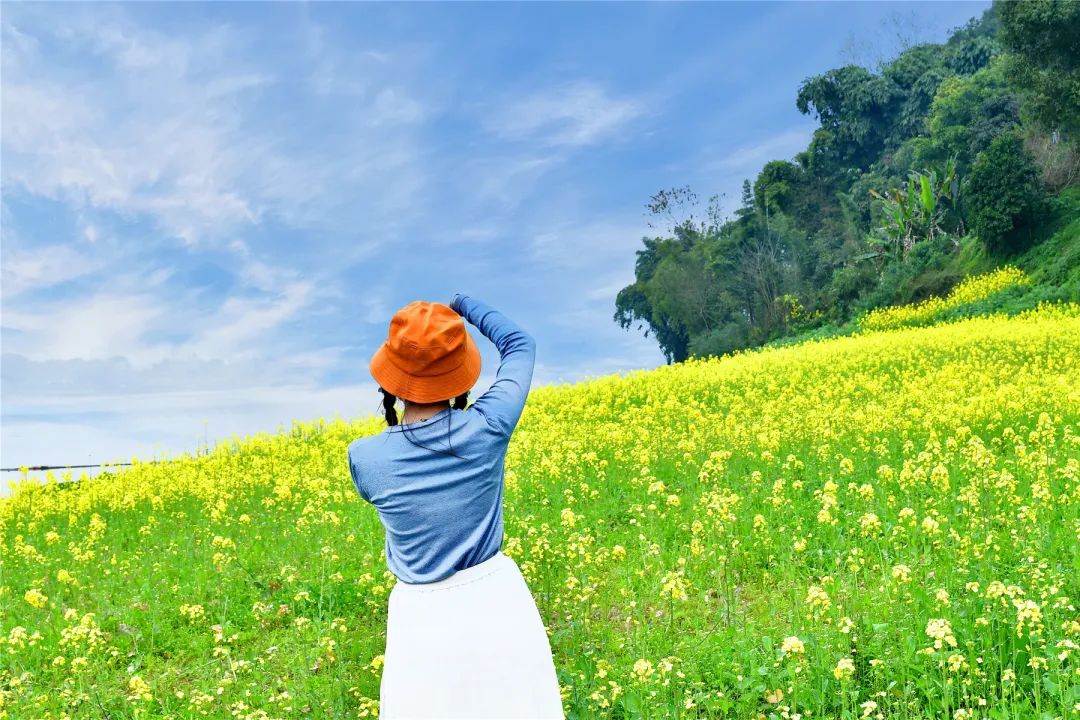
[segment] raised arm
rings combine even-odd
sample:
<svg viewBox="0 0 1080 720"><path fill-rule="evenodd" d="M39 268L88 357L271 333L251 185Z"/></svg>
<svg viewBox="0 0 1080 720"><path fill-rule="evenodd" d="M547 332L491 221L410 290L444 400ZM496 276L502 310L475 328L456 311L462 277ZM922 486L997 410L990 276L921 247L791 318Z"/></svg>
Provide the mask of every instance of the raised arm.
<svg viewBox="0 0 1080 720"><path fill-rule="evenodd" d="M450 307L479 329L499 350L500 362L495 381L485 393L476 400L473 406L496 432L508 438L516 426L522 412L530 387L534 368L536 348L534 340L530 334L500 312L480 300L458 293L451 300Z"/></svg>

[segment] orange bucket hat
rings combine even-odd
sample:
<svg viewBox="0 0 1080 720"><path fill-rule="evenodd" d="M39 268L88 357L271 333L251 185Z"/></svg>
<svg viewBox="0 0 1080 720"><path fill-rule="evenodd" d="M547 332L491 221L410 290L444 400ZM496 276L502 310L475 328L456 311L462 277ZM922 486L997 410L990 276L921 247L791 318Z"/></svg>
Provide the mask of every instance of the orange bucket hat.
<svg viewBox="0 0 1080 720"><path fill-rule="evenodd" d="M472 387L478 379L481 368L481 353L466 328L464 318L446 304L416 300L398 310L391 319L388 337L371 358L369 371L382 388L396 396L416 403L430 403L457 397Z"/></svg>

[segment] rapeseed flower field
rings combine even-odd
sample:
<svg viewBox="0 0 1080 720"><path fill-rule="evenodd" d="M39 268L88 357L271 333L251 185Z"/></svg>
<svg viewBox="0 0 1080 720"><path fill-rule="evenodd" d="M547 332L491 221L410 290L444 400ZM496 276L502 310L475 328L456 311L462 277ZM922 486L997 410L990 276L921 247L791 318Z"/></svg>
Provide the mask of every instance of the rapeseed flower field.
<svg viewBox="0 0 1080 720"><path fill-rule="evenodd" d="M858 319L859 328L868 331L894 329L901 327L932 324L948 311L965 307L987 299L1007 289L1030 285L1030 278L1020 269L1008 265L991 272L979 275L970 276L956 285L944 299L934 296L916 304L877 308Z"/></svg>
<svg viewBox="0 0 1080 720"><path fill-rule="evenodd" d="M504 551L516 559L532 588L551 636L568 718L1059 718L1080 717L1080 306L1056 304L1012 317L980 317L932 327L892 329L534 389L507 454ZM210 453L70 483L23 484L0 508L0 718L376 718L387 594L394 583L382 560L382 530L375 511L360 500L349 479L345 448L355 436L382 431L381 419L297 421L286 431L220 444Z"/></svg>

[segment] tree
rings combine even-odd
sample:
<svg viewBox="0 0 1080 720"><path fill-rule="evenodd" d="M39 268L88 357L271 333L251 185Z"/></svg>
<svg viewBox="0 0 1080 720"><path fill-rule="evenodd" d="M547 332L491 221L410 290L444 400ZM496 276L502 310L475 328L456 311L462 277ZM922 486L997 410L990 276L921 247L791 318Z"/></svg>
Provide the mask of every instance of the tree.
<svg viewBox="0 0 1080 720"><path fill-rule="evenodd" d="M647 214L651 218L646 222L650 228L657 229L663 228L670 233L682 236L694 233L702 233L715 232L721 224L721 195L714 195L710 197L702 219L695 219L698 205L698 198L689 185L657 191L646 204Z"/></svg>
<svg viewBox="0 0 1080 720"><path fill-rule="evenodd" d="M754 193L749 179L744 179L742 187L741 198L741 206L735 212L736 218L745 218L753 216L755 212L755 202Z"/></svg>
<svg viewBox="0 0 1080 720"><path fill-rule="evenodd" d="M822 123L812 142L813 154L826 172L831 172L839 166L850 165L860 169L869 166L881 152L889 135L896 104L900 98L900 93L892 80L873 74L860 66L848 65L805 80L799 90L795 104L800 112L813 115Z"/></svg>
<svg viewBox="0 0 1080 720"><path fill-rule="evenodd" d="M1005 77L1003 64L999 58L989 66L968 77L951 76L941 84L931 106L926 122L928 136L925 144L916 153L916 161L939 163L955 155L961 172L966 172L977 154L986 148L998 135L1016 128L1020 122L1017 96Z"/></svg>
<svg viewBox="0 0 1080 720"><path fill-rule="evenodd" d="M995 8L991 5L980 18L973 18L963 27L957 30L946 42L946 66L959 75L972 75L990 63L992 58L1000 52L1000 44L997 39L999 23Z"/></svg>
<svg viewBox="0 0 1080 720"><path fill-rule="evenodd" d="M639 330L645 328L644 336L648 338L650 331L654 335L668 363L684 361L688 356L689 335L674 319L654 314L646 294L646 284L638 282L619 290L616 299L616 312L614 317L623 329L628 329L637 321Z"/></svg>
<svg viewBox="0 0 1080 720"><path fill-rule="evenodd" d="M943 65L941 47L930 43L910 48L884 68L883 76L897 88L899 99L888 143L894 147L904 140L917 134L923 130L925 117L941 82L952 72Z"/></svg>
<svg viewBox="0 0 1080 720"><path fill-rule="evenodd" d="M725 314L723 291L723 285L711 268L705 257L702 243L697 243L687 251L669 254L661 260L647 290L654 313L671 320L690 335L711 331L722 322Z"/></svg>
<svg viewBox="0 0 1080 720"><path fill-rule="evenodd" d="M735 267L738 283L744 290L743 295L750 301L747 309L748 317L761 339L768 339L780 321L776 301L785 291L789 266L787 249L779 233L760 228L739 245L735 254Z"/></svg>
<svg viewBox="0 0 1080 720"><path fill-rule="evenodd" d="M1080 142L1080 3L1069 0L1031 0L1007 2L995 0L995 7L1000 18L1000 39L1009 54L1008 69L1011 78L1024 95L1025 109L1034 121L1050 130L1060 129L1068 135L1074 143Z"/></svg>
<svg viewBox="0 0 1080 720"><path fill-rule="evenodd" d="M774 213L791 211L791 200L801 181L802 169L793 163L781 160L767 162L760 172L753 186L755 208L760 212Z"/></svg>
<svg viewBox="0 0 1080 720"><path fill-rule="evenodd" d="M647 205L651 228L660 236L645 238L637 257L634 282L617 294L615 319L625 328L635 325L657 339L669 362L761 344L799 328L808 329L830 322L842 323L864 307L916 299L947 287L965 261L952 258L966 233L974 231L994 253L1017 249L1034 237L1033 228L1047 205L1046 187L1063 188L1080 176L1080 144L1059 142L1066 125L1059 112L1057 131L1044 131L1032 123L1032 95L1049 94L1042 100L1063 102L1065 85L1054 95L1045 69L1074 69L1080 33L1070 23L1080 4L1037 0L1022 4L993 4L980 18L955 31L945 44L921 44L911 22L901 24L896 39L903 52L871 68L849 64L804 80L795 99L798 109L820 121L808 147L791 159L768 162L752 182L743 182L741 201L729 218L721 219L715 201L702 213L689 186L656 192ZM1020 72L1034 73L1030 88L1015 85L1028 76ZM1042 185L1034 166L1043 169ZM1008 48L997 36L1009 36Z"/></svg>
<svg viewBox="0 0 1080 720"><path fill-rule="evenodd" d="M687 359L689 336L685 328L674 318L668 317L653 306L649 291L649 285L665 255L677 251L678 242L672 239L646 237L641 240L645 247L636 251L635 282L619 291L616 297L614 319L623 329L629 329L636 323L639 330L644 329L645 338L652 332L669 364Z"/></svg>
<svg viewBox="0 0 1080 720"><path fill-rule="evenodd" d="M988 148L977 156L971 172L969 190L967 196L967 213L972 230L986 245L991 252L1002 254L1019 250L1032 241L1034 228L1047 208L1046 191L1039 177L1039 171L1018 135L1010 133L996 138Z"/></svg>
<svg viewBox="0 0 1080 720"><path fill-rule="evenodd" d="M749 328L746 322L741 320L733 320L720 327L692 338L689 347L689 353L694 357L719 356L747 347L750 342Z"/></svg>
<svg viewBox="0 0 1080 720"><path fill-rule="evenodd" d="M696 219L697 197L689 185L658 191L646 205L650 228L661 226L673 237L643 238L644 248L636 251L635 282L617 293L614 319L625 330L637 323L637 329L654 334L669 364L687 359L690 333L717 321L713 307L720 283L711 276L697 248L705 238L718 232L720 225L720 195L711 196L702 220Z"/></svg>

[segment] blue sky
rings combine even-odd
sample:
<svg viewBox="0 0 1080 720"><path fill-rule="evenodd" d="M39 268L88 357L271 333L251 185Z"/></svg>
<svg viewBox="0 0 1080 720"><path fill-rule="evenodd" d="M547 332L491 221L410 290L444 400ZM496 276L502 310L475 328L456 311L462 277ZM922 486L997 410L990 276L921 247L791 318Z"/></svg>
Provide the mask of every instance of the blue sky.
<svg viewBox="0 0 1080 720"><path fill-rule="evenodd" d="M2 430L2 465L95 462L191 451L202 440L272 430L295 419L366 415L379 406L367 365L395 310L415 298L446 302L459 290L487 301L529 329L538 340L537 386L663 364L655 343L612 322L615 294L633 278L634 251L648 232L643 204L659 189L689 183L701 197L725 192L724 210L734 209L741 184L770 159L789 158L804 147L816 123L794 108L801 80L854 59L868 64L894 51L900 36L938 42L988 3L388 4L4 4L2 23ZM498 359L483 341L484 370L476 394L490 384Z"/></svg>

